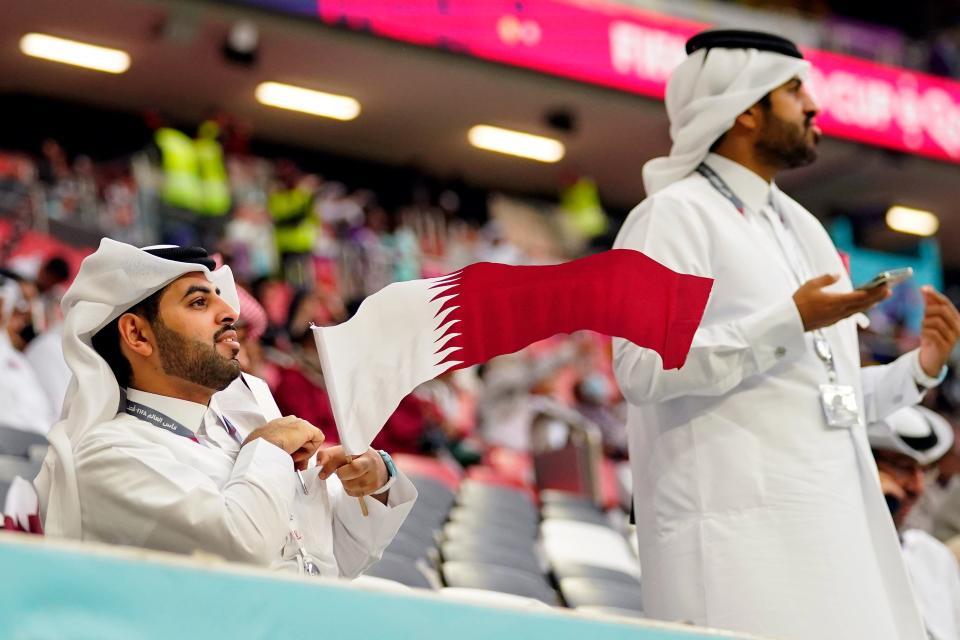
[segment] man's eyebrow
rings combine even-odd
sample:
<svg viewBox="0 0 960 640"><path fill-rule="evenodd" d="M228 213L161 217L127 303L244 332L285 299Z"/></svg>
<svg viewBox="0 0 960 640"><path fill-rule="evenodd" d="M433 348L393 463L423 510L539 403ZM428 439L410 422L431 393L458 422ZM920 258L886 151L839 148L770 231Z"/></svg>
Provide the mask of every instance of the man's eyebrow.
<svg viewBox="0 0 960 640"><path fill-rule="evenodd" d="M207 287L202 285L191 285L184 294L181 299L185 298L189 296L194 293L198 293L210 294L212 290ZM219 288L216 293L219 294Z"/></svg>

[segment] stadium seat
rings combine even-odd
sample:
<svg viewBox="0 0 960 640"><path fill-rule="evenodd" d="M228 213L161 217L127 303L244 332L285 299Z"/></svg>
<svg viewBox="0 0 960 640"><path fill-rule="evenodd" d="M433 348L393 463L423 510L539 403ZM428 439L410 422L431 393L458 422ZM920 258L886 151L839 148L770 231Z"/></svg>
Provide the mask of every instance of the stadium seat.
<svg viewBox="0 0 960 640"><path fill-rule="evenodd" d="M440 534L442 525L435 525L409 514L406 520L401 524L400 531L410 536L416 538L426 544L433 546Z"/></svg>
<svg viewBox="0 0 960 640"><path fill-rule="evenodd" d="M510 567L536 574L544 574L544 568L541 561L532 549L520 549L505 547L473 539L466 541L446 541L441 546L440 553L444 561L459 561Z"/></svg>
<svg viewBox="0 0 960 640"><path fill-rule="evenodd" d="M439 506L426 501L421 502L419 498L414 504L409 515L421 521L425 524L438 528L447 520L448 514L450 509Z"/></svg>
<svg viewBox="0 0 960 640"><path fill-rule="evenodd" d="M611 528L589 523L570 520L545 520L541 525L541 533L545 555L552 566L567 563L575 563L601 567L623 572L640 578L640 568L638 560L631 550L625 538Z"/></svg>
<svg viewBox="0 0 960 640"><path fill-rule="evenodd" d="M552 504L545 504L542 510L542 515L545 520L552 519L571 520L596 524L603 526L608 526L610 522L606 515L596 507L590 506L583 506L572 503L556 503Z"/></svg>
<svg viewBox="0 0 960 640"><path fill-rule="evenodd" d="M436 560L437 552L435 544L432 540L424 540L400 529L390 544L385 550L386 553L403 557L413 560L424 560L432 563Z"/></svg>
<svg viewBox="0 0 960 640"><path fill-rule="evenodd" d="M466 477L472 481L495 486L502 486L515 489L530 489L525 483L518 481L515 475L502 472L498 469L484 465L471 466L467 471Z"/></svg>
<svg viewBox="0 0 960 640"><path fill-rule="evenodd" d="M639 587L627 585L621 582L601 580L592 578L565 578L560 581L560 591L567 605L574 609L583 606L591 606L610 607L639 612L643 611Z"/></svg>
<svg viewBox="0 0 960 640"><path fill-rule="evenodd" d="M432 477L413 474L407 474L414 485L418 492L418 496L416 504L426 504L432 509L438 510L446 513L451 508L455 501L455 495L454 491L442 482Z"/></svg>
<svg viewBox="0 0 960 640"><path fill-rule="evenodd" d="M485 564L455 561L443 563L441 570L446 586L487 590L513 594L536 599L551 605L557 604L556 594L542 576L511 568Z"/></svg>
<svg viewBox="0 0 960 640"><path fill-rule="evenodd" d="M553 564L551 568L558 581L567 578L579 577L604 580L614 582L620 582L626 585L640 588L640 582L635 575L609 568L580 563L559 561Z"/></svg>
<svg viewBox="0 0 960 640"><path fill-rule="evenodd" d="M434 590L438 585L438 580L426 563L416 561L396 555L384 553L381 559L365 571L365 575L392 580L410 587Z"/></svg>
<svg viewBox="0 0 960 640"><path fill-rule="evenodd" d="M604 509L609 509L618 508L621 503L621 497L620 482L618 478L616 463L608 458L602 458L599 470L600 500Z"/></svg>
<svg viewBox="0 0 960 640"><path fill-rule="evenodd" d="M493 527L500 528L533 539L537 537L539 528L539 522L522 514L515 514L507 510L472 509L468 506L459 506L450 511L449 522L460 522L480 528Z"/></svg>
<svg viewBox="0 0 960 640"><path fill-rule="evenodd" d="M551 489L546 489L540 492L539 496L541 503L545 506L549 504L571 504L581 506L587 508L592 508L599 509L598 505L588 496L567 491Z"/></svg>
<svg viewBox="0 0 960 640"><path fill-rule="evenodd" d="M621 509L629 513L631 509L631 504L633 492L632 481L632 474L629 462L624 461L616 464L616 476L619 500Z"/></svg>
<svg viewBox="0 0 960 640"><path fill-rule="evenodd" d="M457 496L457 503L463 505L480 506L486 504L495 505L499 508L511 508L521 511L528 511L536 513L537 509L532 495L527 492L502 486L488 485L471 480L467 480L463 483Z"/></svg>
<svg viewBox="0 0 960 640"><path fill-rule="evenodd" d="M519 534L493 526L485 527L479 527L460 522L448 522L443 529L443 536L445 540L456 541L477 545L481 540L492 544L521 551L532 551L535 546L535 540L531 537L524 534Z"/></svg>
<svg viewBox="0 0 960 640"><path fill-rule="evenodd" d="M475 514L481 514L493 521L500 521L504 519L509 519L534 524L540 522L540 514L531 503L523 502L498 501L495 497L491 499L472 497L461 502L459 506Z"/></svg>
<svg viewBox="0 0 960 640"><path fill-rule="evenodd" d="M39 472L41 465L41 461L31 461L21 457L16 457L5 455L0 455L0 481L11 481L18 475L27 480L32 482Z"/></svg>
<svg viewBox="0 0 960 640"><path fill-rule="evenodd" d="M427 477L441 483L451 491L456 491L460 484L463 472L458 468L437 458L410 454L398 453L393 455L396 467L409 476Z"/></svg>
<svg viewBox="0 0 960 640"><path fill-rule="evenodd" d="M511 478L514 486L532 487L534 478L533 465L533 458L529 452L524 452L502 447L491 446L484 455L484 462L485 466L495 469L499 472L501 476Z"/></svg>
<svg viewBox="0 0 960 640"><path fill-rule="evenodd" d="M46 438L41 434L4 427L0 427L0 455L24 458L36 461L42 460L48 445Z"/></svg>
<svg viewBox="0 0 960 640"><path fill-rule="evenodd" d="M458 587L443 587L437 592L441 596L452 600L487 605L492 605L523 609L541 609L549 608L548 604L538 599L507 593L478 589Z"/></svg>

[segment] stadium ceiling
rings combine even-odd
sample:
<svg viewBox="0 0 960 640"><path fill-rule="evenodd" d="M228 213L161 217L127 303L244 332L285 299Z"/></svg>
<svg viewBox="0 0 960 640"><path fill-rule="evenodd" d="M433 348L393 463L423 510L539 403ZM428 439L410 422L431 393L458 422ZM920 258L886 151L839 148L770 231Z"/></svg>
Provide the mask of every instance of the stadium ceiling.
<svg viewBox="0 0 960 640"><path fill-rule="evenodd" d="M478 186L530 193L555 193L564 178L573 172L595 177L605 202L626 209L644 197L639 171L646 160L669 151L668 125L661 102L512 68L321 26L312 22L215 3L149 0L86 0L82 2L31 0L7 3L0 26L0 92L42 95L131 110L154 107L176 120L197 121L219 107L252 123L259 137L344 155L398 164L415 164L442 176L461 176ZM945 264L960 269L960 233L959 166L831 139L821 144L821 158L814 166L785 174L780 185L822 218L836 211L866 211L897 203L934 211L942 218L940 236ZM16 48L21 36L33 30L121 49L132 55L131 68L121 75L101 74L25 57ZM355 97L363 105L360 117L347 123L264 107L254 100L255 86L268 79ZM556 137L565 143L568 156L559 164L542 164L476 150L467 143L467 131L475 124L489 124ZM233 22L243 17L253 20L260 29L258 61L252 68L227 62L220 49ZM559 133L547 124L546 114L561 108L575 116L576 129Z"/></svg>

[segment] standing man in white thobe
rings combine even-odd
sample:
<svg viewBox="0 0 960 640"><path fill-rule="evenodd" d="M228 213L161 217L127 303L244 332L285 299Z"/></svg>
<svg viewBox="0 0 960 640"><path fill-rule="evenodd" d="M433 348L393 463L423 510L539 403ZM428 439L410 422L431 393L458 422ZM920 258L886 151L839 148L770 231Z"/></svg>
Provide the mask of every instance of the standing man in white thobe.
<svg viewBox="0 0 960 640"><path fill-rule="evenodd" d="M317 450L325 438L318 428L293 416L281 417L264 381L240 373L236 330L239 304L230 268L216 269L204 250L164 246L142 250L104 238L97 252L85 259L75 281L64 297L64 355L75 376L66 399L66 417L49 432L51 447L37 482L45 531L51 535L183 553L203 552L236 561L313 575L354 577L378 559L411 509L417 493L411 482L396 470L387 454L370 450L348 463L340 447ZM365 495L370 517L363 517L357 498Z"/></svg>
<svg viewBox="0 0 960 640"><path fill-rule="evenodd" d="M925 389L938 384L960 329L957 311L943 295L926 288L922 346L887 366L860 368L855 317L890 294L885 288L854 292L837 251L820 223L772 182L779 171L813 162L820 133L813 122L817 107L802 85L809 65L792 42L757 32L718 31L699 34L687 43L688 58L678 66L668 83L666 101L673 143L670 155L645 164L643 175L648 197L626 219L614 246L638 250L679 272L716 278L711 298L684 367L664 372L658 354L615 339L615 373L629 406L628 426L645 607L651 617L750 632L786 640L924 640L925 634L903 564L899 543L880 489L864 426L920 399Z"/></svg>

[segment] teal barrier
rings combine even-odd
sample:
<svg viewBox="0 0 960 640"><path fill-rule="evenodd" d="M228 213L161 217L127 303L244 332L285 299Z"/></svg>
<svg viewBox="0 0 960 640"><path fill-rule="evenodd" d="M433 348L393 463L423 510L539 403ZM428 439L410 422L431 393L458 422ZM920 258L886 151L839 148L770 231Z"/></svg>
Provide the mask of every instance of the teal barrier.
<svg viewBox="0 0 960 640"><path fill-rule="evenodd" d="M681 626L588 617L561 610L529 611L456 602L430 594L380 592L344 583L282 575L219 563L207 567L203 561L134 550L56 542L15 534L0 534L0 638L36 640L75 638L110 640L213 638L318 638L336 640L363 638L374 640L497 640L513 638L555 640L694 640L700 638L746 638Z"/></svg>

